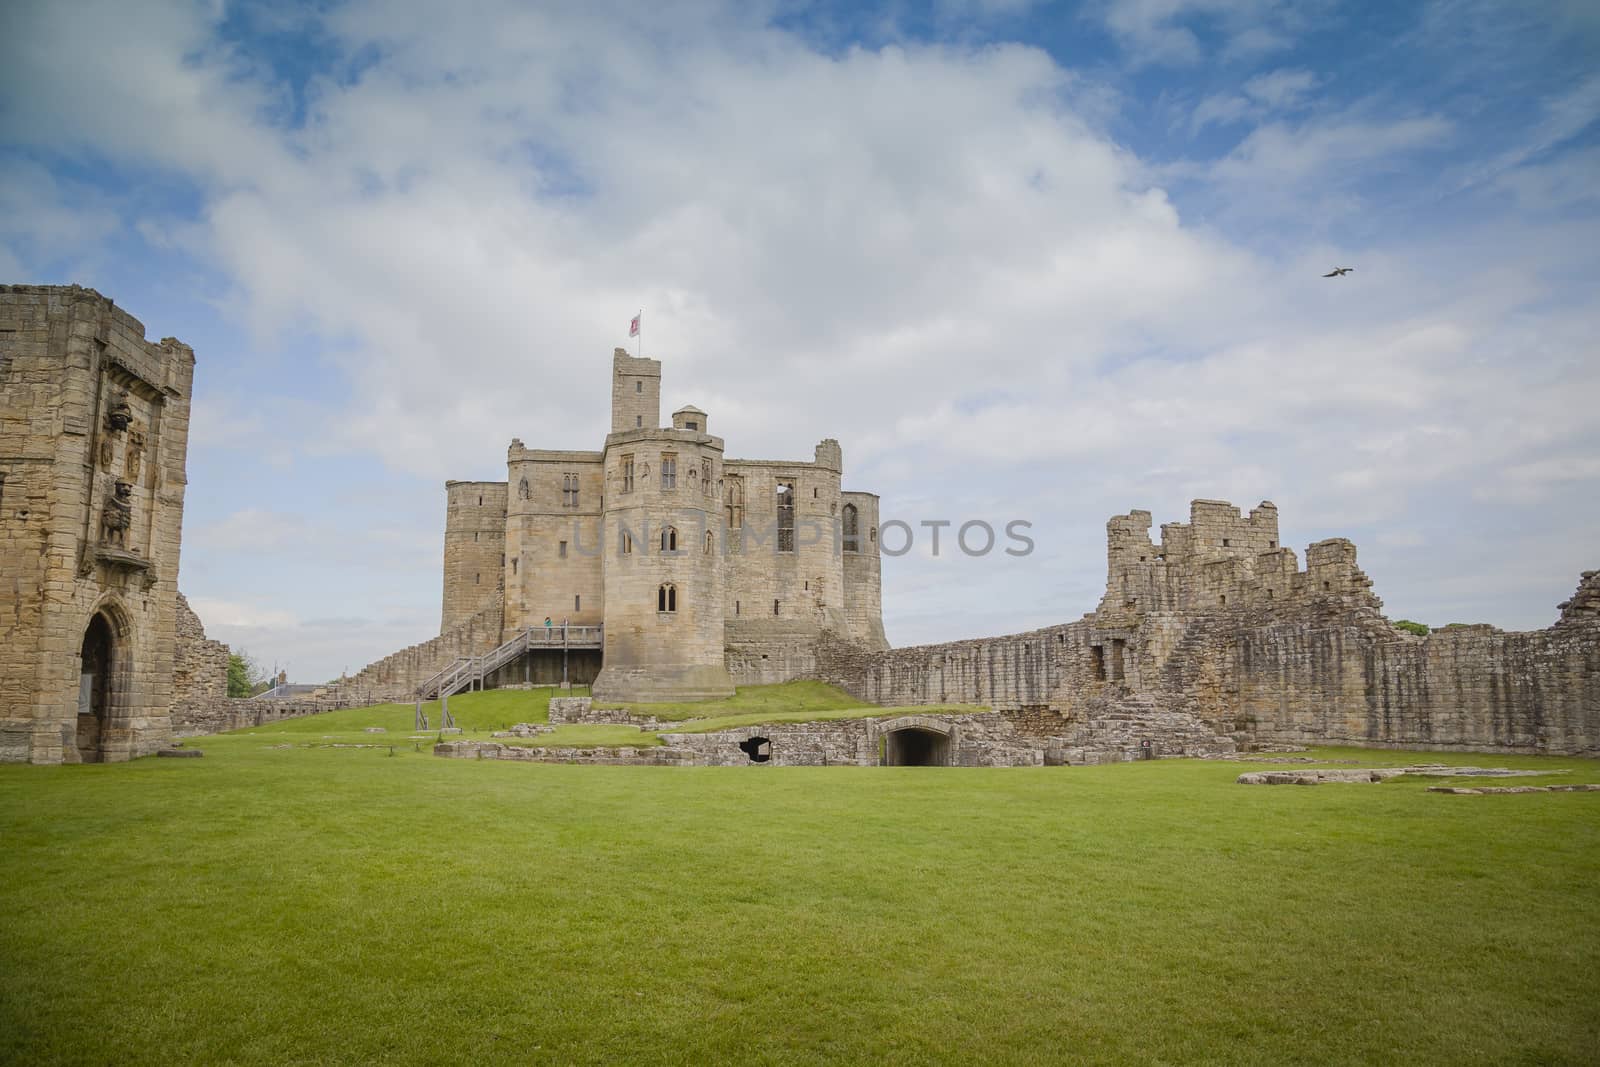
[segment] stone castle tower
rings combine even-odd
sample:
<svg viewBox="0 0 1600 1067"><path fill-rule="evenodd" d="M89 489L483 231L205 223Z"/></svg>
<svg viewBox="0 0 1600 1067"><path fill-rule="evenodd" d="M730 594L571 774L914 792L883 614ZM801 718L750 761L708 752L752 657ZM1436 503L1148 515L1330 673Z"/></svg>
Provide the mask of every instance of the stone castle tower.
<svg viewBox="0 0 1600 1067"><path fill-rule="evenodd" d="M610 431L599 451L529 449L518 439L508 449L506 482L448 482L442 632L497 620L505 637L546 623L594 629L596 649L578 651L573 681L590 681L601 699L694 700L730 695L735 683L780 681L807 672L813 646L823 631L871 649L887 647L881 619L878 499L874 494L842 491L842 453L836 440L822 440L810 461L726 459L723 439L709 433L709 415L689 405L661 424L661 363L616 350L612 360Z"/></svg>
<svg viewBox="0 0 1600 1067"><path fill-rule="evenodd" d="M93 290L72 286L0 286L0 760L43 763L123 760L156 750L168 739L173 682L177 581L194 354L174 338L149 343L141 323Z"/></svg>

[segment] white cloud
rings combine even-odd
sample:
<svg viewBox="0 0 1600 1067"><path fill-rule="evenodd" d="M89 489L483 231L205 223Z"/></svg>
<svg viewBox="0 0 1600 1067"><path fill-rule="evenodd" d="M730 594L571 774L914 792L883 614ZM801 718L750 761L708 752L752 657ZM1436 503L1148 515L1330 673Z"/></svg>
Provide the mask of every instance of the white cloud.
<svg viewBox="0 0 1600 1067"><path fill-rule="evenodd" d="M1291 4L1273 0L1107 0L1102 15L1106 27L1122 43L1133 62L1184 65L1196 63L1208 54L1202 31L1221 40L1217 53L1224 60L1254 58L1289 48L1307 21L1317 16L1323 5L1309 2Z"/></svg>
<svg viewBox="0 0 1600 1067"><path fill-rule="evenodd" d="M1189 121L1191 133L1210 125L1227 125L1245 122L1258 122L1270 115L1292 110L1302 106L1306 95L1320 83L1312 72L1301 69L1282 68L1252 77L1244 82L1238 91L1212 94L1205 97L1195 106Z"/></svg>
<svg viewBox="0 0 1600 1067"><path fill-rule="evenodd" d="M206 8L80 17L56 7L30 9L24 76L39 107L5 119L9 139L61 149L62 139L179 174L201 190L198 220L140 220L221 267L234 288L226 307L267 336L284 324L320 338L349 388L343 408L278 419L196 411L195 448L292 438L293 456L366 453L417 479L502 476L505 444L597 448L605 421L609 354L642 304L649 354L666 359L666 410L688 401L707 409L735 456L806 456L820 436L842 438L851 486L878 490L902 518L1037 518L1041 552L1000 572L944 560L885 565L892 639L937 639L953 614L995 630L1091 609L1105 515L1140 505L1176 513L1189 496L1273 499L1315 539L1390 520L1415 530L1414 497L1430 488L1505 487L1529 464L1555 463L1579 492L1598 480L1579 465L1596 396L1592 309L1566 304L1523 329L1517 314L1546 297L1552 240L1512 226L1473 233L1495 256L1319 230L1307 217L1347 220L1361 180L1396 168L1457 135L1445 118L1354 110L1300 117L1320 79L1298 67L1265 72L1214 104L1215 121L1271 116L1222 161L1157 173L1104 132L1105 95L1030 47L884 47L823 55L744 10L709 6L641 11L630 33L614 33L615 14L486 6L477 19L439 19L430 4L360 4L333 12L326 29L347 54L382 57L356 75L312 84L303 128L271 125L282 91L217 41ZM220 563L206 574L212 600L236 603L228 625L255 647L276 641L324 677L429 635L430 612L398 594L390 611L370 607L331 574L386 569L390 584L437 595L437 523L383 519L382 500L320 505L313 492L296 510L256 507L195 526L184 545L199 560L301 558L331 577L303 603L251 615ZM1252 11L1289 25L1275 4L1146 2L1109 8L1113 28L1158 55L1193 56L1195 18L1243 38ZM1276 255L1248 248L1227 231L1233 211L1268 220L1304 246ZM1224 205L1204 227L1181 214L1162 186L1165 178L1203 182ZM68 58L114 43L147 59L138 71L108 63L77 84ZM1319 278L1336 261L1358 265L1351 279ZM307 620L352 616L348 631Z"/></svg>

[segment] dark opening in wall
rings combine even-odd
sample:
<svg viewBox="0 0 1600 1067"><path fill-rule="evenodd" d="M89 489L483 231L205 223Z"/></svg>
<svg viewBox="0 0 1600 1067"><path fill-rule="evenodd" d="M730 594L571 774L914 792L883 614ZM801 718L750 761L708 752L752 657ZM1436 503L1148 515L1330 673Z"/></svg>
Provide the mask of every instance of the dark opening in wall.
<svg viewBox="0 0 1600 1067"><path fill-rule="evenodd" d="M740 743L738 747L746 754L751 763L764 763L771 760L771 747L770 740L765 737L752 737Z"/></svg>
<svg viewBox="0 0 1600 1067"><path fill-rule="evenodd" d="M1226 595L1224 593L1220 598L1220 603L1224 606L1226 605L1227 601Z"/></svg>
<svg viewBox="0 0 1600 1067"><path fill-rule="evenodd" d="M1222 547L1231 547L1231 542L1229 538L1222 538Z"/></svg>
<svg viewBox="0 0 1600 1067"><path fill-rule="evenodd" d="M1090 661L1092 678L1096 681L1106 681L1106 673L1104 648L1100 645L1092 645L1090 649Z"/></svg>
<svg viewBox="0 0 1600 1067"><path fill-rule="evenodd" d="M735 612L736 616L740 614L741 605L739 600L736 600L735 605Z"/></svg>
<svg viewBox="0 0 1600 1067"><path fill-rule="evenodd" d="M575 595L574 600L574 612L581 610L581 595Z"/></svg>
<svg viewBox="0 0 1600 1067"><path fill-rule="evenodd" d="M475 573L474 578L474 585L480 584L481 578L481 574Z"/></svg>
<svg viewBox="0 0 1600 1067"><path fill-rule="evenodd" d="M1327 581L1323 581L1323 589L1326 591L1331 589L1331 584Z"/></svg>
<svg viewBox="0 0 1600 1067"><path fill-rule="evenodd" d="M949 738L936 731L913 727L890 732L885 739L884 764L890 766L949 766Z"/></svg>
<svg viewBox="0 0 1600 1067"><path fill-rule="evenodd" d="M568 552L568 541L559 541L558 554L559 558L567 558Z"/></svg>
<svg viewBox="0 0 1600 1067"><path fill-rule="evenodd" d="M1124 639L1113 639L1112 644L1111 669L1111 680L1120 681L1124 679L1124 656L1126 643Z"/></svg>
<svg viewBox="0 0 1600 1067"><path fill-rule="evenodd" d="M1269 549L1276 549L1277 545L1275 540L1269 540Z"/></svg>
<svg viewBox="0 0 1600 1067"><path fill-rule="evenodd" d="M795 486L793 482L778 482L776 489L777 547L778 552L795 552L794 520L795 516Z"/></svg>
<svg viewBox="0 0 1600 1067"><path fill-rule="evenodd" d="M773 614L776 616L780 614L780 600L775 599L773 603Z"/></svg>
<svg viewBox="0 0 1600 1067"><path fill-rule="evenodd" d="M514 558L511 561L511 567L514 578L518 573L518 560Z"/></svg>

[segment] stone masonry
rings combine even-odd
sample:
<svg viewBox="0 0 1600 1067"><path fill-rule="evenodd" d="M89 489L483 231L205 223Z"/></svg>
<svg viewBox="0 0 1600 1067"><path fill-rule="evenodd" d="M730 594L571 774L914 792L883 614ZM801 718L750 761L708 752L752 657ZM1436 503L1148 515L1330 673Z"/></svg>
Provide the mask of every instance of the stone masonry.
<svg viewBox="0 0 1600 1067"><path fill-rule="evenodd" d="M611 427L599 450L540 449L510 442L506 482L447 482L441 635L360 671L371 690L399 700L457 656L479 654L544 621L603 628L598 663L586 655L570 662L580 683L592 678L595 694L618 700L704 699L730 695L735 685L779 681L815 673L814 644L827 632L871 650L888 647L882 625L877 496L843 489L843 454L836 440L821 440L809 461L726 458L723 439L710 434L708 413L688 405L661 422L661 363L616 350L611 363ZM537 664L519 664L506 671L507 678L545 676ZM551 655L536 648L525 659Z"/></svg>
<svg viewBox="0 0 1600 1067"><path fill-rule="evenodd" d="M1246 516L1222 501L1194 501L1190 523L1163 525L1160 545L1149 539L1150 513L1137 510L1108 522L1108 582L1099 608L1076 622L1003 637L879 651L828 638L817 644L816 675L880 705L974 702L1004 709L1039 703L1072 715L1099 701L1138 698L1161 710L1183 714L1247 745L1326 743L1468 750L1600 754L1600 574L1586 571L1555 626L1531 633L1508 633L1486 626L1448 628L1420 638L1397 629L1384 617L1349 540L1329 539L1309 546L1305 570L1277 538L1277 509L1265 502Z"/></svg>
<svg viewBox="0 0 1600 1067"><path fill-rule="evenodd" d="M157 750L170 736L180 539L194 354L175 338L147 341L142 324L95 291L74 286L0 286L0 760L43 763L123 760Z"/></svg>

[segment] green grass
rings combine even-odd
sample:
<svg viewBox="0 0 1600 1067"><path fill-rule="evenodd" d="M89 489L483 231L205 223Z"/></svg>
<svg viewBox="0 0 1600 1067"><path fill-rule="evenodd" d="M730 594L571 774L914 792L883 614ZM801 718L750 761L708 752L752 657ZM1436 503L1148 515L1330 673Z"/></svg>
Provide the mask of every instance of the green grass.
<svg viewBox="0 0 1600 1067"><path fill-rule="evenodd" d="M661 732L668 733L701 733L752 725L890 717L911 714L968 714L987 711L987 708L971 705L939 705L933 706L899 707L858 706L849 708L828 710L806 710L732 713L716 717L700 717L674 722Z"/></svg>
<svg viewBox="0 0 1600 1067"><path fill-rule="evenodd" d="M624 705L596 702L599 707L626 707L640 714L653 716L662 721L719 718L756 714L825 712L873 707L838 688L814 681L792 681L779 684L737 687L735 696L715 701L668 703L629 703ZM763 718L754 721L777 721Z"/></svg>
<svg viewBox="0 0 1600 1067"><path fill-rule="evenodd" d="M437 759L407 743L409 707L338 713L194 742L205 758L46 768L0 766L0 1062L1003 1063L1594 1063L1600 1030L1600 793L1456 798L1427 793L1425 780L1308 788L1235 786L1239 762L1157 761L1080 769L616 768ZM1340 750L1332 757L1572 769L1558 781L1600 781L1600 764L1583 760ZM485 694L451 704L476 729L527 720L540 695ZM327 739L395 741L390 749L304 747Z"/></svg>

